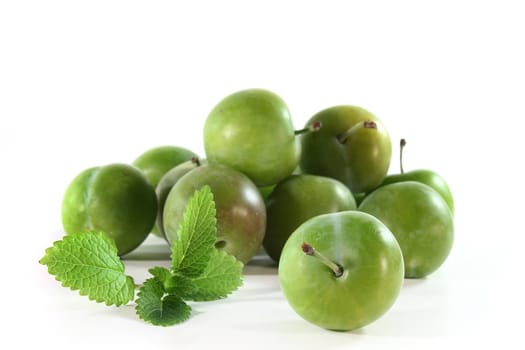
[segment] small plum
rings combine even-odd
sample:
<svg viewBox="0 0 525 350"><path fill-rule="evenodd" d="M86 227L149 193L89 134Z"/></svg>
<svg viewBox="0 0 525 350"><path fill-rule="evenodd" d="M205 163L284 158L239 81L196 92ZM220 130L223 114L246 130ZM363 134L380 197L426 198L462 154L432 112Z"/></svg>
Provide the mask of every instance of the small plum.
<svg viewBox="0 0 525 350"><path fill-rule="evenodd" d="M64 229L68 234L83 231L103 231L115 240L118 252L121 256L137 248L145 239L154 225L157 212L157 200L154 189L141 171L131 165L117 163L104 166L89 168L77 175L69 185L65 192L62 203L62 221Z"/></svg>

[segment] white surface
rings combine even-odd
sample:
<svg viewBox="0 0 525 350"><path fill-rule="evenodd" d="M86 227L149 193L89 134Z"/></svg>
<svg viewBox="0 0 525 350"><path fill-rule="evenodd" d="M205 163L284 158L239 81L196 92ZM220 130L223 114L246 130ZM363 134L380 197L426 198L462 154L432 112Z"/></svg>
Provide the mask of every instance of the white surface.
<svg viewBox="0 0 525 350"><path fill-rule="evenodd" d="M457 346L523 348L522 332L525 289L523 285L523 197L522 166L525 67L523 12L518 1L442 1L438 2L406 1L320 2L307 4L274 2L193 1L191 6L168 2L106 1L7 1L0 3L0 110L1 208L3 247L0 257L3 281L0 291L2 334L0 348L34 346L58 349L108 348L266 348L271 349L392 348L415 349ZM288 102L297 128L318 110L336 104L356 104L371 110L387 125L394 143L402 136L408 140L405 169L430 168L442 174L452 187L456 202L456 239L452 254L440 270L423 280L407 280L395 305L383 318L360 330L344 334L326 331L304 322L288 306L280 290L275 269L258 260L247 267L244 287L226 300L195 305L191 320L179 326L160 328L145 324L134 315L133 305L108 309L61 287L37 262L51 242L61 237L60 208L62 193L75 175L86 167L114 162L130 162L147 148L165 144L182 145L203 154L202 127L208 111L225 95L247 87L262 87L275 91ZM150 266L169 263L164 260L126 261L128 273L140 281ZM165 252L160 240L152 240L140 250ZM391 172L399 171L394 156Z"/></svg>

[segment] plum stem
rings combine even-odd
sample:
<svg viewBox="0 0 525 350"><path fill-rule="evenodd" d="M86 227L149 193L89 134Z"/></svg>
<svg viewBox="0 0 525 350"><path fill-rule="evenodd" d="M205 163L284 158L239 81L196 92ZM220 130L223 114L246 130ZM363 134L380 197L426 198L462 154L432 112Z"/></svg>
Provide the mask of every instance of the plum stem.
<svg viewBox="0 0 525 350"><path fill-rule="evenodd" d="M305 128L293 131L295 135L299 135L307 133L314 132L318 131L322 126L322 124L320 121L316 121Z"/></svg>
<svg viewBox="0 0 525 350"><path fill-rule="evenodd" d="M400 170L401 174L404 174L403 161L403 150L406 144L406 141L403 137L400 141Z"/></svg>
<svg viewBox="0 0 525 350"><path fill-rule="evenodd" d="M197 166L201 166L201 163L199 158L195 156L191 158L191 162Z"/></svg>
<svg viewBox="0 0 525 350"><path fill-rule="evenodd" d="M347 142L347 141L357 130L364 129L373 129L377 130L377 124L373 121L369 120L365 120L358 123L343 133L337 136L338 141L343 144Z"/></svg>
<svg viewBox="0 0 525 350"><path fill-rule="evenodd" d="M340 277L342 276L344 271L342 267L338 264L335 263L323 255L314 248L309 244L305 242L301 243L301 248L304 253L309 256L313 256L319 259L320 261L331 269L336 277Z"/></svg>

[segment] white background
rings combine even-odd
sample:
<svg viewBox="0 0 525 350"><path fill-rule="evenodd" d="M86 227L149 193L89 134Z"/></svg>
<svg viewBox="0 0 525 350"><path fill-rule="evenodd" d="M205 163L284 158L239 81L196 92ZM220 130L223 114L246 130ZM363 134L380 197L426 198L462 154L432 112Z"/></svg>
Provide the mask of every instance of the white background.
<svg viewBox="0 0 525 350"><path fill-rule="evenodd" d="M328 348L398 348L409 349L463 345L485 347L522 348L524 302L523 273L523 179L522 167L525 76L525 13L518 1L339 1L190 1L102 1L3 1L0 5L0 195L2 231L0 318L3 324L0 345L64 348L196 348L289 349ZM278 93L289 105L297 129L316 111L337 104L357 104L375 113L389 129L394 145L393 173L397 171L397 139L406 137L405 169L431 168L446 178L454 193L456 204L456 239L452 254L440 270L423 280L406 282L394 307L379 320L361 330L347 333L330 332L304 322L289 307L280 291L275 269L265 266L263 259L247 267L244 286L227 300L195 305L192 318L182 325L166 328L150 326L136 317L132 306L106 308L61 287L38 262L47 247L62 236L60 208L63 191L76 174L87 167L115 162L131 162L147 148L168 144L184 146L203 155L202 130L207 113L225 95L249 87L263 87ZM150 251L161 250L155 261L127 261L127 272L141 281L150 265L168 264L162 240L148 240Z"/></svg>

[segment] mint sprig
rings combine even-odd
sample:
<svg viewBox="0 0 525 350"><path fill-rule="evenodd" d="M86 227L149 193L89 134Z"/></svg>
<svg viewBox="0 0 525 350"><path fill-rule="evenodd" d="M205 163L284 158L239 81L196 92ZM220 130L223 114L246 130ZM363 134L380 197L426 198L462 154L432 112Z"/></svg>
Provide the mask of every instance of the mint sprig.
<svg viewBox="0 0 525 350"><path fill-rule="evenodd" d="M242 264L232 256L215 248L216 232L216 211L212 191L207 185L194 193L187 206L178 233L178 239L173 243L171 251L171 268L153 267L149 271L152 276L140 286L135 285L133 278L124 274L124 265L117 254L117 249L113 240L104 232L82 232L66 236L46 250L45 256L38 262L48 267L48 272L64 285L95 301L118 306L126 304L133 300L135 288L139 288L136 301L136 312L141 319L154 325L167 326L183 322L191 316L191 307L184 301L209 301L224 298L242 285Z"/></svg>
<svg viewBox="0 0 525 350"><path fill-rule="evenodd" d="M149 269L152 275L151 284L155 283L156 289L146 284L140 289L136 310L140 318L155 325L169 325L181 322L185 320L186 311L192 309L182 300L209 301L224 298L239 287L242 283L242 264L229 254L217 250L214 245L216 238L216 211L212 193L210 187L206 186L194 193L185 210L183 221L179 227L178 239L172 243L171 256L172 263L170 271L164 268ZM178 311L180 315L174 315Z"/></svg>

